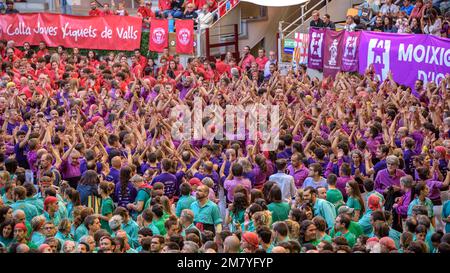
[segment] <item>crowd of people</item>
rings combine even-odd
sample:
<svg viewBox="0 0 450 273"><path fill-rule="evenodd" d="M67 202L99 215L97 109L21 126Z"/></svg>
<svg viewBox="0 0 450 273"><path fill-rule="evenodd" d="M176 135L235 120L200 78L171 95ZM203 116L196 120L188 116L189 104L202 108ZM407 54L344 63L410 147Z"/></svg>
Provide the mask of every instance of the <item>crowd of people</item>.
<svg viewBox="0 0 450 273"><path fill-rule="evenodd" d="M342 29L349 31L367 30L391 33L429 34L434 36L450 38L450 6L449 1L415 0L386 0L382 2L379 0L367 0L357 7L358 11L358 15L348 15ZM326 14L321 19L319 11L314 11L309 25L313 27L322 27L332 29L336 29L336 25L330 20L330 15Z"/></svg>
<svg viewBox="0 0 450 273"><path fill-rule="evenodd" d="M92 50L83 56L78 49L48 48L43 41L36 50L27 43L20 49L11 41L0 41L1 71L0 94L0 192L0 252L104 253L169 252L196 253L205 252L228 253L348 253L352 252L389 253L448 253L450 249L449 157L450 153L450 73L438 84L417 80L413 88L397 84L391 74L380 83L371 65L364 75L340 73L333 79L310 78L304 66L283 76L278 70L275 52L260 49L256 58L246 46L239 60L230 52L211 61L201 57L190 57L185 66L167 50L156 60L148 59L137 50L131 58L111 52L105 56L97 56ZM245 107L254 103L280 106L279 137L275 151L262 151L261 140L205 140L174 140L171 128L175 121L169 110L180 105L192 108L197 97L206 105L232 105ZM206 115L201 121L206 125L214 117Z"/></svg>

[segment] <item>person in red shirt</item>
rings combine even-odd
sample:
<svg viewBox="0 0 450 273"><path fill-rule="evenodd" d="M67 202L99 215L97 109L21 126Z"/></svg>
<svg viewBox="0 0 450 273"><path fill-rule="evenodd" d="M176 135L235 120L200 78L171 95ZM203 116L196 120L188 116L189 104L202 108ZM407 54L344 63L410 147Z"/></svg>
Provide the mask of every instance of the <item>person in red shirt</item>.
<svg viewBox="0 0 450 273"><path fill-rule="evenodd" d="M216 69L219 74L230 73L230 69L231 69L229 64L224 63L221 59L221 55L216 55L215 60L216 58L216 64L215 62Z"/></svg>
<svg viewBox="0 0 450 273"><path fill-rule="evenodd" d="M137 49L134 51L134 55L137 59L142 68L145 68L147 65L147 59L144 55L143 57L139 49Z"/></svg>
<svg viewBox="0 0 450 273"><path fill-rule="evenodd" d="M89 16L101 16L103 15L102 11L97 8L97 4L96 1L91 1L90 6L91 10L89 12Z"/></svg>
<svg viewBox="0 0 450 273"><path fill-rule="evenodd" d="M149 24L151 20L151 18L154 18L155 16L154 12L151 10L152 4L152 2L147 0L140 0L140 5L137 11L137 15L143 18L144 23Z"/></svg>
<svg viewBox="0 0 450 273"><path fill-rule="evenodd" d="M210 12L214 12L218 7L218 4L216 0L207 0L208 7L208 11Z"/></svg>
<svg viewBox="0 0 450 273"><path fill-rule="evenodd" d="M114 13L111 9L109 4L108 3L104 3L106 4L103 4L103 8L102 13L103 16L107 16L114 15Z"/></svg>
<svg viewBox="0 0 450 273"><path fill-rule="evenodd" d="M158 2L158 6L160 14L161 16L163 11L164 11L172 9L171 8L171 0L159 0Z"/></svg>
<svg viewBox="0 0 450 273"><path fill-rule="evenodd" d="M43 57L47 55L49 55L49 51L48 51L46 43L43 41L42 40L39 44L39 50L37 52L37 58L39 58Z"/></svg>
<svg viewBox="0 0 450 273"><path fill-rule="evenodd" d="M269 59L265 56L265 50L263 49L259 49L258 52L258 56L255 60L258 65L258 69L259 71L263 71L266 63L267 63Z"/></svg>
<svg viewBox="0 0 450 273"><path fill-rule="evenodd" d="M140 79L142 77L142 73L143 69L139 62L139 59L135 57L137 56L133 56L131 57L132 63L131 71L134 76L138 79Z"/></svg>
<svg viewBox="0 0 450 273"><path fill-rule="evenodd" d="M255 60L254 56L250 54L250 48L249 46L245 46L243 50L243 57L242 57L240 62L239 63L239 67L240 67L245 70L247 70Z"/></svg>

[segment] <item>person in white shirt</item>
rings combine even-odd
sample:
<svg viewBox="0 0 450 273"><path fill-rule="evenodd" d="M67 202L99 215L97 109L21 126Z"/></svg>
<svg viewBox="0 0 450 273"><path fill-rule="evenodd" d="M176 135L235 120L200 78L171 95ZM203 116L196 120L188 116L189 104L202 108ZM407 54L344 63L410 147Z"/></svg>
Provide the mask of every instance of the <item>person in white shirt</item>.
<svg viewBox="0 0 450 273"><path fill-rule="evenodd" d="M272 175L269 177L269 181L272 181L276 183L280 188L282 192L283 203L284 202L290 202L290 201L296 194L296 189L294 179L294 177L290 175L286 174L287 161L284 159L278 159L276 162L276 167L278 171L277 173Z"/></svg>

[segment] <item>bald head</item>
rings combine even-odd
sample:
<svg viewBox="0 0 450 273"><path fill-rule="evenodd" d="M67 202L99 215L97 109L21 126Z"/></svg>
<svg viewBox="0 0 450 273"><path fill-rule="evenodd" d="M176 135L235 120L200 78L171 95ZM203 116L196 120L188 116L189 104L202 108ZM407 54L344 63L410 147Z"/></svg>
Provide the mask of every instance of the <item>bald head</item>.
<svg viewBox="0 0 450 273"><path fill-rule="evenodd" d="M18 253L28 253L30 251L30 247L29 249L28 245L24 244L21 244L17 246L16 251Z"/></svg>
<svg viewBox="0 0 450 273"><path fill-rule="evenodd" d="M239 253L240 249L240 242L238 238L236 236L232 235L227 237L224 242L224 252L227 253Z"/></svg>
<svg viewBox="0 0 450 273"><path fill-rule="evenodd" d="M121 158L120 156L116 156L114 157L113 157L111 162L113 167L117 169L120 169L121 168L122 160L121 162Z"/></svg>
<svg viewBox="0 0 450 273"><path fill-rule="evenodd" d="M25 218L25 214L23 210L18 209L13 212L13 217L16 222L24 222Z"/></svg>
<svg viewBox="0 0 450 273"><path fill-rule="evenodd" d="M277 246L273 248L271 253L287 253L286 249L285 248L280 246Z"/></svg>

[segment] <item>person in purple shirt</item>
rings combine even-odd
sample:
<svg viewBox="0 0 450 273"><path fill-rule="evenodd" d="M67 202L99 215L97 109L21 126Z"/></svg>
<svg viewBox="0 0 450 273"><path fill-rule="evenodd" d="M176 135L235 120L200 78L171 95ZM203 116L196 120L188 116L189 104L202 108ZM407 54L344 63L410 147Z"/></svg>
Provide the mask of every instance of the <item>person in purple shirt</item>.
<svg viewBox="0 0 450 273"><path fill-rule="evenodd" d="M111 166L110 171L107 177L107 178L109 181L113 181L116 186L119 183L120 179L120 170L122 166L122 160L120 156L116 156L111 159Z"/></svg>
<svg viewBox="0 0 450 273"><path fill-rule="evenodd" d="M397 197L393 206L394 212L400 217L394 217L393 228L399 231L402 231L402 223L401 219L406 219L408 211L409 204L411 203L413 194L412 195L413 184L414 182L412 176L407 175L400 178L400 188L403 193L402 197Z"/></svg>
<svg viewBox="0 0 450 273"><path fill-rule="evenodd" d="M238 163L234 163L232 166L232 178L230 179L226 179L224 182L224 188L227 192L227 198L229 202L233 202L234 200L234 189L239 185L241 185L245 187L249 193L252 187L250 180L246 178L243 176L244 172L242 165Z"/></svg>
<svg viewBox="0 0 450 273"><path fill-rule="evenodd" d="M340 168L339 172L339 176L337 179L336 183L336 187L342 194L345 202L347 199L347 194L345 188L348 181L352 180L351 173L351 169L350 164L346 163L343 163Z"/></svg>
<svg viewBox="0 0 450 273"><path fill-rule="evenodd" d="M398 169L399 165L399 158L393 155L389 155L386 159L387 168L380 171L377 175L375 179L375 190L382 194L387 193L389 188L392 187L396 192L400 191L400 178L406 175L404 171Z"/></svg>
<svg viewBox="0 0 450 273"><path fill-rule="evenodd" d="M309 169L303 164L303 159L304 159L300 153L294 153L291 157L291 163L287 168L289 175L293 176L294 177L294 181L297 188L301 188L303 185L304 180L308 177L309 173Z"/></svg>
<svg viewBox="0 0 450 273"><path fill-rule="evenodd" d="M137 191L130 181L130 180L132 176L132 170L129 166L125 166L120 169L120 182L116 185L113 197L114 202L118 202L118 206L126 208L128 204L133 203L136 198L137 194Z"/></svg>
<svg viewBox="0 0 450 273"><path fill-rule="evenodd" d="M366 151L365 152L365 158L366 174L369 176L373 174L375 178L377 176L378 172L387 167L386 162L386 157L388 156L389 152L389 148L388 146L383 144L378 147L376 152L376 156L378 160L375 165L373 165L372 160L372 156L370 152Z"/></svg>
<svg viewBox="0 0 450 273"><path fill-rule="evenodd" d="M164 184L164 195L165 195L169 198L173 198L174 194L176 193L178 181L177 177L173 174L169 172L171 170L172 166L172 162L170 159L164 158L161 163L162 171L162 173L158 175L152 180L151 184L152 186L157 182Z"/></svg>
<svg viewBox="0 0 450 273"><path fill-rule="evenodd" d="M404 144L405 149L403 152L403 157L405 165L404 170L406 174L411 175L413 174L413 167L414 169L413 162L413 157L417 154L413 151L414 145L415 147L415 142L412 138L408 137L406 137L403 142Z"/></svg>
<svg viewBox="0 0 450 273"><path fill-rule="evenodd" d="M206 177L210 177L214 182L214 186L213 189L215 193L217 193L219 188L219 183L220 179L219 175L213 168L214 164L210 161L207 161L208 155L208 154L204 152L200 157L193 165L190 170L192 171L194 177L198 178L201 180ZM202 160L205 163L201 164Z"/></svg>

